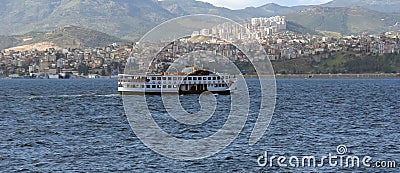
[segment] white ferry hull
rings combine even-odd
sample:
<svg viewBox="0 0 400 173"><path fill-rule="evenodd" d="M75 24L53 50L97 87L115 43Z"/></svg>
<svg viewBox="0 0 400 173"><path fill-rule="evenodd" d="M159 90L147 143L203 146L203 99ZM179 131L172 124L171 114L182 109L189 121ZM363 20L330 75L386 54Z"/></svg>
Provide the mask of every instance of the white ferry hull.
<svg viewBox="0 0 400 173"><path fill-rule="evenodd" d="M142 94L151 95L172 94L200 94L204 92L210 92L214 94L225 95L229 95L231 92L231 90L227 89L212 89L205 91L206 90L200 91L194 91L170 90L166 89L160 90L155 90L140 88L133 89L131 88L118 87L118 90L121 95L144 95Z"/></svg>
<svg viewBox="0 0 400 173"><path fill-rule="evenodd" d="M225 74L218 74L218 75L208 71L199 70L185 75L161 75L157 74L145 75L138 75L120 74L118 81L118 90L121 94L125 95L140 94L162 94L166 93L177 94L200 94L204 92L209 92L219 94L229 95L231 92L231 88L234 84L235 80L234 76L229 75Z"/></svg>

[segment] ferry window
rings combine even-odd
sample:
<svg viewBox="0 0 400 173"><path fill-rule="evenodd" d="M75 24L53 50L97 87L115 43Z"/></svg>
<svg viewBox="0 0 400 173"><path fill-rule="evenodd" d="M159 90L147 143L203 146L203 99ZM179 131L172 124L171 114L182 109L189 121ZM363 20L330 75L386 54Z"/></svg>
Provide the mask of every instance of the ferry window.
<svg viewBox="0 0 400 173"><path fill-rule="evenodd" d="M156 85L152 85L152 88L156 88Z"/></svg>
<svg viewBox="0 0 400 173"><path fill-rule="evenodd" d="M173 85L173 88L177 88L177 86L175 85Z"/></svg>
<svg viewBox="0 0 400 173"><path fill-rule="evenodd" d="M207 80L207 77L203 77L203 80Z"/></svg>
<svg viewBox="0 0 400 173"><path fill-rule="evenodd" d="M141 85L141 88L144 88L144 85Z"/></svg>
<svg viewBox="0 0 400 173"><path fill-rule="evenodd" d="M157 88L161 88L161 85L157 85Z"/></svg>
<svg viewBox="0 0 400 173"><path fill-rule="evenodd" d="M217 78L218 80L221 79L219 75Z"/></svg>
<svg viewBox="0 0 400 173"><path fill-rule="evenodd" d="M162 88L166 88L166 85L162 85Z"/></svg>
<svg viewBox="0 0 400 173"><path fill-rule="evenodd" d="M211 77L208 77L208 80L211 80Z"/></svg>
<svg viewBox="0 0 400 173"><path fill-rule="evenodd" d="M168 80L171 80L171 77L168 77Z"/></svg>
<svg viewBox="0 0 400 173"><path fill-rule="evenodd" d="M213 80L216 80L216 77L213 77Z"/></svg>
<svg viewBox="0 0 400 173"><path fill-rule="evenodd" d="M163 77L162 80L166 80L166 77Z"/></svg>
<svg viewBox="0 0 400 173"><path fill-rule="evenodd" d="M192 80L192 77L188 77L188 80Z"/></svg>
<svg viewBox="0 0 400 173"><path fill-rule="evenodd" d="M168 88L172 88L172 86L170 85L168 85Z"/></svg>
<svg viewBox="0 0 400 173"><path fill-rule="evenodd" d="M215 84L214 87L218 87L218 84Z"/></svg>
<svg viewBox="0 0 400 173"><path fill-rule="evenodd" d="M155 80L156 80L156 77L153 77L150 79Z"/></svg>
<svg viewBox="0 0 400 173"><path fill-rule="evenodd" d="M146 85L146 88L150 88L150 85Z"/></svg>
<svg viewBox="0 0 400 173"><path fill-rule="evenodd" d="M161 80L161 77L157 77L157 80Z"/></svg>
<svg viewBox="0 0 400 173"><path fill-rule="evenodd" d="M173 80L176 81L177 79L177 77L173 77Z"/></svg>

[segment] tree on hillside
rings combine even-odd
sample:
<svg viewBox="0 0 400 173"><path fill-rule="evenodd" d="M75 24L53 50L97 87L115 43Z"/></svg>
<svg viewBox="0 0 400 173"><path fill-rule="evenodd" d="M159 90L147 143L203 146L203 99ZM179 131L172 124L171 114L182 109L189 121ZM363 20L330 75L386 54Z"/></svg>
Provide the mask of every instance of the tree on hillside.
<svg viewBox="0 0 400 173"><path fill-rule="evenodd" d="M89 71L89 67L85 64L79 64L78 66L78 70L77 68L79 75L83 74L84 75L88 75Z"/></svg>

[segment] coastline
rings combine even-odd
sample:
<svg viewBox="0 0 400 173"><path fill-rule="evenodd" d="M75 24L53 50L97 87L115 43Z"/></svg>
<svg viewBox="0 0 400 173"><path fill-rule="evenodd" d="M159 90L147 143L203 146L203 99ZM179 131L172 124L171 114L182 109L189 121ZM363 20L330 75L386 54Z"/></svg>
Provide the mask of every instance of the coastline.
<svg viewBox="0 0 400 173"><path fill-rule="evenodd" d="M277 79L310 79L314 78L319 79L341 79L339 78L346 79L353 79L351 78L358 79L356 78L365 79L374 79L395 78L400 78L400 73L370 73L368 74L276 74L275 77ZM73 79L112 79L116 77L102 76L98 78L88 78L84 77L70 78ZM0 78L1 79L39 79L37 78L27 78L22 77L18 78ZM244 78L257 78L257 75L244 75ZM273 76L269 75L262 75L261 78L270 78ZM49 80L53 80L55 79L51 79Z"/></svg>
<svg viewBox="0 0 400 173"><path fill-rule="evenodd" d="M280 79L300 79L298 78L307 79L311 78L324 79L338 79L342 78L344 79L349 78L347 79L356 78L366 79L370 78L373 79L392 78L400 78L400 73L371 73L369 74L277 74L276 73L275 78ZM246 75L243 77L248 78L255 78L258 76L254 75ZM269 78L272 76L261 76L261 78Z"/></svg>

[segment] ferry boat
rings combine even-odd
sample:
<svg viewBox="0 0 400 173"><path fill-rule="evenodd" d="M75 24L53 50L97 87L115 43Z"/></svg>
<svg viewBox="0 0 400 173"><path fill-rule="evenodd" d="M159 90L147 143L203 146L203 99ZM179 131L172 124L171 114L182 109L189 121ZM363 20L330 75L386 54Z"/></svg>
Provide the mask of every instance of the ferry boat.
<svg viewBox="0 0 400 173"><path fill-rule="evenodd" d="M118 90L121 94L125 95L140 94L159 94L163 93L180 94L200 94L206 91L216 94L225 95L229 95L233 87L234 82L236 81L235 76L226 74L219 74L209 71L210 70L199 69L195 67L186 67L180 72L172 74L165 72L158 74L131 75L129 74L118 74Z"/></svg>

